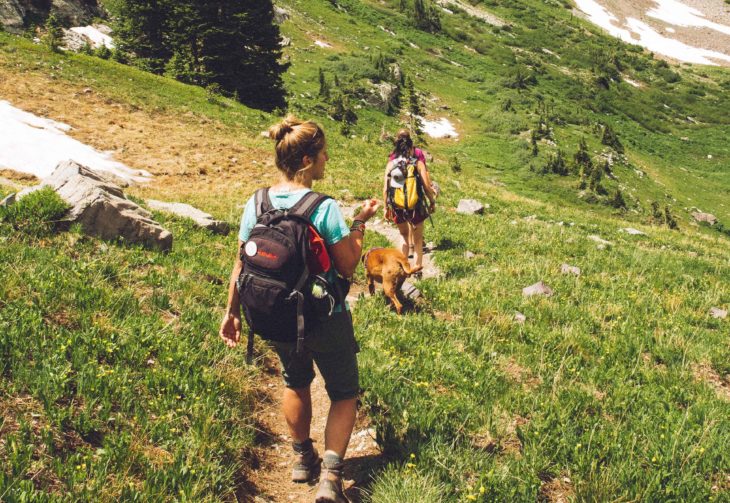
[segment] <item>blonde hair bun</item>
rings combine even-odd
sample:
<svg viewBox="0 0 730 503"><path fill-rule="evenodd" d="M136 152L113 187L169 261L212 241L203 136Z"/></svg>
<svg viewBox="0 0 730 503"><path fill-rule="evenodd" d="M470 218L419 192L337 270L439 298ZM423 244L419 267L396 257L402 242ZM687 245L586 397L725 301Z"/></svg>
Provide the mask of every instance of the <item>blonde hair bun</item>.
<svg viewBox="0 0 730 503"><path fill-rule="evenodd" d="M271 126L269 130L269 137L277 142L281 141L287 134L293 131L294 127L304 123L299 119L293 115L289 115L278 124Z"/></svg>

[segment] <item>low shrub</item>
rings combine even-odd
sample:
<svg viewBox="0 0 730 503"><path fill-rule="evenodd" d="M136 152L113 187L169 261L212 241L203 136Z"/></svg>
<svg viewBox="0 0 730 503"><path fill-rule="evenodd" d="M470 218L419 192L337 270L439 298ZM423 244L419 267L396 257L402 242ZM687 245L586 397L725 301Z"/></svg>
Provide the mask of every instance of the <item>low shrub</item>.
<svg viewBox="0 0 730 503"><path fill-rule="evenodd" d="M2 234L18 232L28 236L37 238L44 237L52 233L58 226L59 222L68 210L68 206L52 188L46 187L24 197L16 203L6 207L0 207L0 230Z"/></svg>

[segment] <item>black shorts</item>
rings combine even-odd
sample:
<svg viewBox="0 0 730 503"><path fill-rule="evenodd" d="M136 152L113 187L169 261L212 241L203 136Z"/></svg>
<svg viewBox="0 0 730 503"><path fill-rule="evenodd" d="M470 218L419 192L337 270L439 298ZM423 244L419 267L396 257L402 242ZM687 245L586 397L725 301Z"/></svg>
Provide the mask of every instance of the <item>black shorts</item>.
<svg viewBox="0 0 730 503"><path fill-rule="evenodd" d="M316 363L325 383L326 390L331 401L337 401L354 398L359 394L359 375L357 361L358 345L355 339L351 315L349 311L342 311L335 314L328 320L306 334L303 353L296 354L296 344L269 342L279 357L286 386L293 389L307 388L315 377L313 363Z"/></svg>

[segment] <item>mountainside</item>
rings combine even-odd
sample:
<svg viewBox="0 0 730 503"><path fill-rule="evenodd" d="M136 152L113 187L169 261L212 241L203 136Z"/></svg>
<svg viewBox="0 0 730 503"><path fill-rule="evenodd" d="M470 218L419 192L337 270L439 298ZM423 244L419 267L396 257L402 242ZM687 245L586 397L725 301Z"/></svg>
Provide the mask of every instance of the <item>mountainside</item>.
<svg viewBox="0 0 730 503"><path fill-rule="evenodd" d="M19 34L31 27L42 25L50 13L55 14L60 21L70 26L77 26L88 23L92 19L103 15L103 10L96 0L54 0L50 1L32 0L4 0L0 5L0 24L7 32Z"/></svg>
<svg viewBox="0 0 730 503"><path fill-rule="evenodd" d="M400 318L379 295L361 298L352 309L360 352L363 428L373 428L381 453L352 453L352 498L365 501L728 501L730 489L730 324L721 314L730 308L730 114L730 72L727 67L668 62L612 37L577 14L578 2L509 0L426 2L432 10L418 18L410 1L286 0L278 1L290 112L323 123L328 136L327 176L316 188L350 204L379 193L392 134L405 124L424 128L419 143L429 152L429 169L442 188L438 209L425 233L442 276L417 282L425 301ZM176 235L170 254L85 237L78 227L62 233L54 227L65 207L45 191L0 213L0 500L83 500L310 501L311 489L266 479L281 460L277 448L285 443L266 428L277 397L270 394L272 356L257 342L258 366L245 366L243 352L226 350L216 336L237 236L220 237L158 212L152 214ZM0 98L17 108L72 126L67 134L154 178L125 190L140 205L147 198L188 202L237 227L245 199L275 175L271 142L260 134L281 116L249 108L229 97L97 57L50 50L27 39L0 32ZM33 182L9 166L0 166L0 197ZM489 204L484 215L463 215L454 210L463 197ZM523 296L523 289L542 280L553 290L551 296ZM366 246L386 246L386 239L368 230ZM713 213L715 225L696 221L695 212ZM363 288L362 272L357 272L355 292Z"/></svg>

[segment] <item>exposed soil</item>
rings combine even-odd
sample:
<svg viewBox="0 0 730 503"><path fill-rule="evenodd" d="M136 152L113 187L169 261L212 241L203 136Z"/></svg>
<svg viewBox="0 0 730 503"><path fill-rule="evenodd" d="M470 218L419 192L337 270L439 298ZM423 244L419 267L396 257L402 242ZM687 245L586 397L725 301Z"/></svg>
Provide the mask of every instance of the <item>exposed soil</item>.
<svg viewBox="0 0 730 503"><path fill-rule="evenodd" d="M251 489L257 496L250 497L257 502L312 502L317 489L316 481L308 484L299 484L291 482L290 478L293 455L290 437L281 410L281 399L284 389L284 384L275 358L266 360L262 385L266 392L266 399L261 402L256 414L259 441L256 453L260 463L258 467L248 474ZM348 498L353 502L362 501L362 490L370 481L372 472L381 464L381 454L375 441L375 431L370 427L368 417L359 410L357 421L349 444L345 464L345 488ZM329 402L322 378L317 374L312 386L313 417L311 435L316 447L321 455L324 450L324 432Z"/></svg>
<svg viewBox="0 0 730 503"><path fill-rule="evenodd" d="M224 211L230 208L214 206L225 201L243 201L243 195L234 198L233 194L243 194L246 187L263 185L274 172L270 153L246 147L242 141L244 133L191 113L176 115L172 113L146 111L111 99L91 88L79 86L43 75L27 72L20 79L6 68L0 67L0 98L25 111L71 125L70 136L101 151L111 151L115 159L133 168L147 170L155 176L152 182L131 191L134 195L165 200L177 200L190 201L208 211ZM0 175L27 184L34 182L33 178L7 170ZM221 194L219 198L210 198L211 193Z"/></svg>
<svg viewBox="0 0 730 503"><path fill-rule="evenodd" d="M647 12L658 4L653 0L636 0L629 2L625 0L599 0L599 3L618 18L617 26L624 26L627 18L631 17L639 20L649 25L664 36L680 41L688 45L711 50L730 55L730 36L710 28L702 27L684 27L676 25L671 25L661 20L648 16ZM730 7L721 0L681 0L683 4L699 10L705 18L713 22L730 26ZM717 59L716 63L725 66L730 66L729 62ZM656 57L664 57L658 53Z"/></svg>

